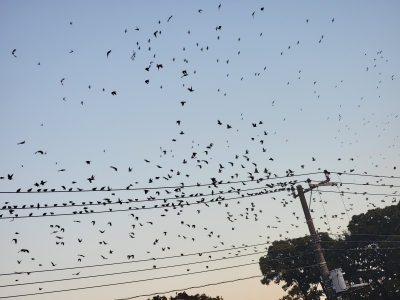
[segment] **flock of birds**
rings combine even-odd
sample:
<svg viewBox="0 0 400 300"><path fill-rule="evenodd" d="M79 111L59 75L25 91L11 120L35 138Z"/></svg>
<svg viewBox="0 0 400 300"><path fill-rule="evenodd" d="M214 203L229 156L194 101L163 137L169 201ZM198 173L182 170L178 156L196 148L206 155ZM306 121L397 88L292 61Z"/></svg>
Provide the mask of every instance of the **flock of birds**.
<svg viewBox="0 0 400 300"><path fill-rule="evenodd" d="M323 179L322 170L315 165L319 158L310 156L308 162L300 164L295 168L287 169L284 174L276 174L272 169L277 159L268 155L269 139L277 133L269 130L268 120L246 120L242 114L238 123L216 119L214 125L215 130L225 130L241 132L246 128L251 134L243 148L232 155L224 155L224 160L217 163L214 157L216 141L205 144L192 142L182 157L176 157L172 147L159 147L159 158L143 157L142 161L147 169L154 170L152 177L115 186L106 183L107 177L122 173L123 178L136 170L132 165L111 165L99 175L92 173L91 168L97 161L89 160L80 162L89 175L52 186L53 178L36 178L27 186L18 180L18 170L0 175L2 204L0 211L0 222L29 222L43 218L48 222L45 241L50 238L55 245L71 249L77 265L85 265L88 256L97 256L90 261L114 260L117 252L117 261L135 261L139 256L131 249L121 249L107 238L120 235L120 229L114 229L117 222L129 223L124 234L124 239L136 241L165 218L170 222L183 227L182 231L171 231L161 226L148 246L157 248L160 253L176 250L168 241L173 236L183 243L195 243L206 238L212 241L214 247L207 251L198 251L197 256L208 256L207 270L215 258L213 250L229 247L229 254L224 253L222 257L240 256L248 249L256 253L265 250L274 239L293 238L290 228L295 231L305 225L292 194L293 188L311 176L317 181ZM219 228L209 228L207 218L216 207L224 214L220 221L232 232L237 232L246 220L261 223L271 234L258 236L268 243L264 246L230 245L223 238L229 234ZM42 258L40 263L36 263L37 251L31 250L25 239L26 233L15 232L11 242L15 253L15 282L26 281L25 275L35 274L34 267L57 268L63 263L50 257ZM152 59L143 70L143 84L150 86L153 82L148 74L152 72L164 72L171 62L155 62L158 58L152 46L153 39L161 39L164 29L159 28L143 43L138 41L130 59L134 61L140 60L143 51L151 52ZM326 226L320 229L333 232L328 220L339 219L345 222L355 203L347 203L349 207L339 208L339 212L317 216ZM259 201L267 197L283 208L293 210L284 217L276 215L273 220L262 217L268 212L268 205ZM83 246L89 238L83 237L82 231L88 231L96 240L100 251L88 253ZM187 133L184 118L173 120L178 129L171 141L179 146L179 138ZM197 74L185 57L182 62L189 67L174 75L179 80L186 80ZM366 72L374 71L379 63L389 62L383 56L382 51L378 51L374 57L373 65L366 67ZM194 80L190 85L185 82L181 84L187 94L199 92ZM387 184L380 179L375 184L381 188L397 186L387 177ZM225 26L219 25L215 26L216 40L221 41ZM318 89L318 79L310 83L318 100L323 92ZM107 92L114 96L120 96L120 91L100 87L102 92ZM212 47L197 43L195 47L202 51L212 51ZM32 154L39 156L48 156L45 148L35 150ZM163 165L162 160L167 157L181 160L172 166L168 161ZM6 182L18 182L19 186L13 191L9 190ZM266 11L261 7L251 13L253 19ZM105 59L111 60L114 54L113 49L105 50ZM27 147L29 142L28 137L17 143L17 147ZM185 109L189 101L187 97L176 105ZM358 187L352 187L338 194L343 195L356 191ZM397 202L397 191L389 190L393 196L390 204ZM357 172L354 168L339 173L343 176ZM68 173L68 167L57 167L57 173ZM375 186L358 176L362 181L363 188ZM63 87L69 84L67 76L59 80ZM347 157L337 159L353 163L357 158ZM10 52L14 59L20 59L16 48ZM158 269L156 259L152 256L151 268ZM283 56L286 51L294 51L290 44L285 51L281 51L277 56ZM395 112L387 119L394 123L398 116ZM178 250L181 257L193 255L183 250ZM313 195L313 202L329 203ZM85 272L77 270L71 274L77 278ZM372 190L359 190L359 195L363 196ZM199 215L206 219L184 216L192 214ZM175 18L171 14L165 22L173 22ZM32 195L39 200L34 203L28 198ZM206 10L198 9L197 13L206 15ZM367 205L378 207L367 198ZM155 251L148 249L147 253L151 257ZM319 170L315 173L305 172L310 169ZM318 39L318 44L323 43L323 35ZM253 76L258 77L262 71L256 71ZM302 69L296 74L301 80ZM305 19L305 23L312 25L310 19ZM390 121L382 125L384 131ZM59 97L66 101L68 97L63 95ZM258 161L260 155L264 155L262 162ZM57 216L66 216L59 222ZM293 47L302 43L298 39ZM219 3L218 12L224 8ZM227 58L224 63L229 64L231 60ZM191 178L203 178L196 182ZM69 26L78 26L70 21ZM172 64L178 61L171 57ZM217 59L216 63L222 63L222 59ZM43 291L43 284L37 287ZM86 198L78 201L75 197ZM396 79L391 74L390 81ZM371 120L363 120L367 125ZM143 30L136 26L135 31ZM342 84L343 79L334 86ZM351 130L346 124L345 130ZM44 197L50 193L53 197ZM191 267L185 267L187 273ZM224 146L229 147L229 140ZM74 56L72 48L69 53ZM339 226L335 229L345 229Z"/></svg>

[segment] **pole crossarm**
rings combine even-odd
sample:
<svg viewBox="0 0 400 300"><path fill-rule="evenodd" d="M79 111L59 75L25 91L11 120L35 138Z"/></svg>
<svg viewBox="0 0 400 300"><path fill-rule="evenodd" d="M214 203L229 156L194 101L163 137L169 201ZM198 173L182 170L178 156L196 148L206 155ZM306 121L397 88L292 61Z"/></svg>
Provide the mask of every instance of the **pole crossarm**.
<svg viewBox="0 0 400 300"><path fill-rule="evenodd" d="M324 173L327 179L316 184L311 183L311 179L307 179L307 182L309 186L309 188L303 190L303 194L304 193L308 192L318 187L323 186L336 186L340 183L332 182L330 182L330 178L329 176L330 174L331 173L326 170L324 170ZM292 187L291 189L293 197L296 198L300 195L295 193L295 189Z"/></svg>

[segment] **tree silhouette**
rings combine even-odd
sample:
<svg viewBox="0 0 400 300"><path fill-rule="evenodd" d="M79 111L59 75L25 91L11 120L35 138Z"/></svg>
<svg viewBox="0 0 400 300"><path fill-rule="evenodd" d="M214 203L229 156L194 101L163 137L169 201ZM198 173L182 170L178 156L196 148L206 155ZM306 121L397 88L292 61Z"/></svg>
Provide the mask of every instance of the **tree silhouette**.
<svg viewBox="0 0 400 300"><path fill-rule="evenodd" d="M182 293L177 293L175 297L172 297L168 298L164 296L158 296L160 295L155 296L151 299L147 299L150 300L223 300L223 298L218 296L216 297L210 297L204 294L189 295L185 292L180 292Z"/></svg>
<svg viewBox="0 0 400 300"><path fill-rule="evenodd" d="M400 203L382 209L378 208L371 210L364 214L354 215L349 223L347 232L341 237L333 239L326 233L320 233L321 245L324 250L324 255L330 270L341 267L345 273L345 280L353 283L368 282L369 286L350 293L341 295L341 299L400 299L400 248L400 229ZM320 283L320 273L317 267L305 268L316 264L313 249L313 240L309 237L274 241L270 247L267 255L260 258L259 263L260 269L264 277L261 281L262 284L277 283L284 282L283 289L289 293L280 300L318 299L324 293L317 287Z"/></svg>

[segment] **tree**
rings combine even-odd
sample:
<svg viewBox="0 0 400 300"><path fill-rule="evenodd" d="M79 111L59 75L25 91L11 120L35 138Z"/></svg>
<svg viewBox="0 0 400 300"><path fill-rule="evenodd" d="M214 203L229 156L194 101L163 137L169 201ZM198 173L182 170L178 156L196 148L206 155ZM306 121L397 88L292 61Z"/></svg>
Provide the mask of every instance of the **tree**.
<svg viewBox="0 0 400 300"><path fill-rule="evenodd" d="M400 235L400 204L371 210L366 213L353 216L348 226L348 232L344 233L343 237L333 239L326 233L321 233L320 236L325 258L330 269L341 267L345 273L345 280L353 283L368 282L369 286L352 293L342 295L341 299L400 299L400 249L390 249L400 247L400 237L394 235ZM279 283L284 282L283 289L289 293L280 300L320 299L322 292L318 287L320 283L320 276L319 269L315 267L305 268L316 264L311 237L274 241L270 247L267 255L259 259L260 269L264 277L260 282L267 285L271 282Z"/></svg>
<svg viewBox="0 0 400 300"><path fill-rule="evenodd" d="M285 240L274 241L268 250L268 254L259 259L259 263L261 271L264 276L260 283L267 285L272 282L277 283L286 282L282 287L291 296L285 299L299 300L306 299L319 300L322 292L317 289L320 279L320 274L319 269L315 267L315 259L312 240L310 237L305 237ZM321 241L333 241L326 233L321 234Z"/></svg>
<svg viewBox="0 0 400 300"><path fill-rule="evenodd" d="M189 295L185 292L181 292L183 293L177 293L175 297L170 296L169 300L223 300L223 298L218 296L216 297L210 297L204 294ZM155 296L151 299L147 299L150 300L168 300L168 298L164 296L160 296L158 295L156 296Z"/></svg>

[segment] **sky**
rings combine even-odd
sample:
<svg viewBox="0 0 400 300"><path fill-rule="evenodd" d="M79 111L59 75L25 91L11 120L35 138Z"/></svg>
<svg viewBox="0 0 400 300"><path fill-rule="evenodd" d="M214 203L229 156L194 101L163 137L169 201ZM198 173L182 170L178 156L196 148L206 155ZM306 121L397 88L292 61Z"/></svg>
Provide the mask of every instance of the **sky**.
<svg viewBox="0 0 400 300"><path fill-rule="evenodd" d="M286 188L300 184L306 189L308 177L315 182L326 180L322 170L331 171L331 180L343 185L318 188L320 192L307 193L316 229L334 234L342 233L352 216L376 207L385 207L398 201L397 192L388 186L399 184L399 96L400 42L395 35L400 31L399 1L201 1L1 1L0 6L0 82L2 93L0 104L1 145L0 150L0 253L0 299L22 294L21 299L125 299L129 297L148 300L150 294L174 295L173 290L220 296L227 300L250 299L278 299L286 293L277 285L262 286L258 261L272 241L308 235L300 203L286 191L257 195L253 193L276 190L280 182ZM252 279L198 288L188 288L253 276Z"/></svg>

